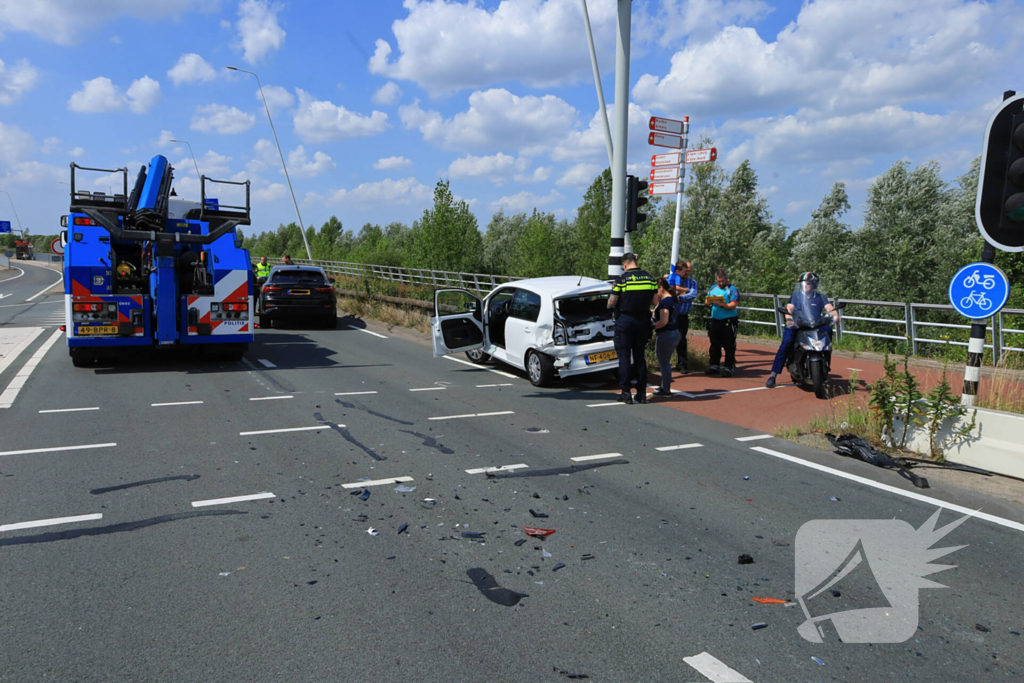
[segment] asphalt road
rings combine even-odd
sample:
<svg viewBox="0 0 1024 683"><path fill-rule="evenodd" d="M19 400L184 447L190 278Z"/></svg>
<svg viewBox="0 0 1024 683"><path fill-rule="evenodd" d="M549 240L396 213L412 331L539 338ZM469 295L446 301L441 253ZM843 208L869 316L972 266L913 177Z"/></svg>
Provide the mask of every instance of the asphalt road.
<svg viewBox="0 0 1024 683"><path fill-rule="evenodd" d="M0 391L20 387L0 416L0 681L186 680L555 681L580 673L595 681L1017 681L1024 677L1021 601L1024 509L949 486L920 491L893 474L709 419L655 405L619 406L606 388L584 378L538 391L520 373L433 358L426 343L347 318L334 331L262 329L242 364L175 356L135 357L87 370L72 367L58 328L22 317L61 296L32 296L27 282L0 282L0 293L17 291L21 308L0 308L0 330L41 329L0 373ZM812 643L801 638L802 607L753 602L752 596L794 600L797 531L808 520L903 520L916 529L943 506L939 527L963 516L950 506L982 511L934 545L966 546L936 563L956 566L929 578L949 588L921 588L919 629L905 642L886 644ZM852 576L821 614L861 605L867 592ZM526 525L557 530L544 541L523 534ZM387 485L359 481L410 477ZM468 471L505 467L491 475Z"/></svg>

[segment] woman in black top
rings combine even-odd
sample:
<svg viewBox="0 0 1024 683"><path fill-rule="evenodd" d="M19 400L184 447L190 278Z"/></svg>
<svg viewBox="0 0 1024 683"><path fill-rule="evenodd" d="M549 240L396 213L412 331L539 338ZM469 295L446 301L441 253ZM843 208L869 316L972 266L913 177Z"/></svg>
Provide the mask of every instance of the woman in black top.
<svg viewBox="0 0 1024 683"><path fill-rule="evenodd" d="M671 387L671 359L673 352L680 340L680 334L677 327L677 315L678 301L675 295L675 288L669 284L667 278L662 277L658 279L658 298L659 302L654 312L654 325L656 336L656 353L661 375L661 387L654 392L652 396L667 397L672 396Z"/></svg>

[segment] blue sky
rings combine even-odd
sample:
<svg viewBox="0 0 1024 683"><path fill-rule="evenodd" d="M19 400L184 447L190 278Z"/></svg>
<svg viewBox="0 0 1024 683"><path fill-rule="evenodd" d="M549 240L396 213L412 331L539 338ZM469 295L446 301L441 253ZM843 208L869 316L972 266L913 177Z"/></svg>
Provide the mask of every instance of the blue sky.
<svg viewBox="0 0 1024 683"><path fill-rule="evenodd" d="M252 179L255 233L295 218L255 79L224 70L228 64L260 73L305 223L320 224L333 214L356 232L364 222L413 221L428 207L437 178L447 178L485 226L494 211L546 210L571 219L587 186L607 162L579 0L270 2L266 0L34 0L0 4L0 188L11 193L24 226L34 233L54 233L67 204L68 163L133 170L159 152L175 165L179 195L199 196L188 148L169 139L189 140L202 173L220 179ZM980 151L984 125L1005 89L1020 86L1009 66L1020 63L1022 44L1009 28L1024 22L1022 3L954 0L820 0L804 3L749 0L638 0L634 5L629 161L633 172L646 174L653 151L647 142L647 116L691 117L691 138L713 136L727 171L749 157L776 219L800 228L834 181L846 181L855 207L849 222L859 224L866 187L896 160L938 161L946 179L961 174ZM588 0L608 106L613 100L615 0ZM111 180L93 176L92 189L107 190ZM5 197L0 199L0 219L11 219Z"/></svg>

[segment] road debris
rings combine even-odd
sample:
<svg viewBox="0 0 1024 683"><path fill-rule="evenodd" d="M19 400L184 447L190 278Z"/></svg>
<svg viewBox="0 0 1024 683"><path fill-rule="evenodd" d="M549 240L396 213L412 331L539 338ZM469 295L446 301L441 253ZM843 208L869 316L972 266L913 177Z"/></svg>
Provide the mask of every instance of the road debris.
<svg viewBox="0 0 1024 683"><path fill-rule="evenodd" d="M830 496L829 500L833 502L839 502L842 500L841 499L835 496Z"/></svg>
<svg viewBox="0 0 1024 683"><path fill-rule="evenodd" d="M410 493L416 490L416 486L409 487L409 486L400 485L395 487L394 491L402 493Z"/></svg>
<svg viewBox="0 0 1024 683"><path fill-rule="evenodd" d="M547 518L550 516L547 514L538 512L532 509L529 509L530 514L535 518Z"/></svg>
<svg viewBox="0 0 1024 683"><path fill-rule="evenodd" d="M377 536L379 532L376 531L373 527L369 527L366 533L367 533L372 536Z"/></svg>
<svg viewBox="0 0 1024 683"><path fill-rule="evenodd" d="M569 679L589 679L589 675L584 673L572 673L568 671L561 669L557 667L553 667L554 671L564 676Z"/></svg>
<svg viewBox="0 0 1024 683"><path fill-rule="evenodd" d="M941 465L930 461L924 461L899 457L894 458L873 448L864 438L851 434L842 434L837 436L826 432L826 437L836 449L836 453L842 456L854 458L879 467L896 470L900 476L910 481L915 487L923 489L930 488L928 480L911 472L910 468L922 463Z"/></svg>
<svg viewBox="0 0 1024 683"><path fill-rule="evenodd" d="M754 561L751 555L747 554L741 554L738 558L738 564L743 565L753 564Z"/></svg>
<svg viewBox="0 0 1024 683"><path fill-rule="evenodd" d="M763 604L784 604L787 602L776 598L768 597L752 597L751 599L756 602Z"/></svg>
<svg viewBox="0 0 1024 683"><path fill-rule="evenodd" d="M593 555L588 553L582 556L581 559L583 561L595 559L595 555L594 557Z"/></svg>
<svg viewBox="0 0 1024 683"><path fill-rule="evenodd" d="M752 630L758 630L763 629L767 627L767 623L763 622L759 622L752 625Z"/></svg>
<svg viewBox="0 0 1024 683"><path fill-rule="evenodd" d="M556 530L531 527L522 527L522 531L529 536L541 538L545 538L550 535L556 533Z"/></svg>
<svg viewBox="0 0 1024 683"><path fill-rule="evenodd" d="M990 628L982 624L978 623L975 627L979 632L987 633L990 632Z"/></svg>
<svg viewBox="0 0 1024 683"><path fill-rule="evenodd" d="M518 547L526 543L528 539L519 539L513 544Z"/></svg>
<svg viewBox="0 0 1024 683"><path fill-rule="evenodd" d="M369 489L365 489L361 496L360 497L361 500L366 501L370 497L371 493Z"/></svg>
<svg viewBox="0 0 1024 683"><path fill-rule="evenodd" d="M552 569L553 572L565 567L566 565L563 563L557 563Z"/></svg>
<svg viewBox="0 0 1024 683"><path fill-rule="evenodd" d="M474 531L466 531L461 533L461 537L469 539L483 539L486 532Z"/></svg>
<svg viewBox="0 0 1024 683"><path fill-rule="evenodd" d="M408 527L408 523L404 523L397 529L397 534L401 534L406 531Z"/></svg>
<svg viewBox="0 0 1024 683"><path fill-rule="evenodd" d="M824 666L825 664L822 660L817 657L813 656L810 658L821 666Z"/></svg>
<svg viewBox="0 0 1024 683"><path fill-rule="evenodd" d="M515 606L522 598L529 597L529 595L516 592L500 586L492 575L482 568L473 568L466 571L467 575L479 591L490 601L500 605L508 607Z"/></svg>

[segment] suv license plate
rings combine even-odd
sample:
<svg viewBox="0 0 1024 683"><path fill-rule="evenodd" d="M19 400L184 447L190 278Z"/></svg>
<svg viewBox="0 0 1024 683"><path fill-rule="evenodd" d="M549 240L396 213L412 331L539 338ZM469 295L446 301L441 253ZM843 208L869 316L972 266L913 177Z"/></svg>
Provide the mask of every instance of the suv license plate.
<svg viewBox="0 0 1024 683"><path fill-rule="evenodd" d="M590 364L617 359L617 352L615 350L594 354L586 355L585 360L588 365Z"/></svg>

